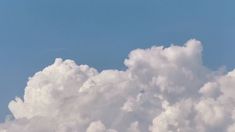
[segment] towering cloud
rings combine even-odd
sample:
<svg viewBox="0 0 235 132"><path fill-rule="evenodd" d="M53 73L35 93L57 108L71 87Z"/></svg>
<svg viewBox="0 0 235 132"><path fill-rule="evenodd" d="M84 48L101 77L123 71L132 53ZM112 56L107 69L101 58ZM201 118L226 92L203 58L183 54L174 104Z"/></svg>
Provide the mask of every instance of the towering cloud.
<svg viewBox="0 0 235 132"><path fill-rule="evenodd" d="M123 71L115 70L106 70L99 72L97 70L86 65L77 65L73 60L68 60L56 59L54 63L36 74L30 78L25 89L25 93L23 98L17 98L9 103L9 108L14 118L5 122L0 125L0 132L102 132L199 132L235 132L235 70L227 73L223 73L218 71L212 71L204 66L202 60L202 46L200 42L196 40L189 40L184 46L154 47L147 49L137 49L131 52L125 62L127 69Z"/></svg>

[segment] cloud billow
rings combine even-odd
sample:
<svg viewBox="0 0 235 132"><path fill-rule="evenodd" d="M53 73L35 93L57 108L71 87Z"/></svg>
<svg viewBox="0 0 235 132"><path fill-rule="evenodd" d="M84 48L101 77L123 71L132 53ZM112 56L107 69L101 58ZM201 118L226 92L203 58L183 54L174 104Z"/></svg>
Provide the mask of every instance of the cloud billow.
<svg viewBox="0 0 235 132"><path fill-rule="evenodd" d="M235 132L235 70L225 73L218 71L213 71L203 65L202 58L202 46L199 41L192 39L187 42L182 46L158 47L154 46L148 49L137 49L130 52L129 56L124 62L128 69L122 71L118 70L104 70L100 72L86 65L79 65L71 60L63 60L59 58L55 60L54 64L47 67L30 78L25 89L25 93L23 98L17 98L9 103L9 108L14 118L5 122L0 125L0 132L39 132L148 132Z"/></svg>

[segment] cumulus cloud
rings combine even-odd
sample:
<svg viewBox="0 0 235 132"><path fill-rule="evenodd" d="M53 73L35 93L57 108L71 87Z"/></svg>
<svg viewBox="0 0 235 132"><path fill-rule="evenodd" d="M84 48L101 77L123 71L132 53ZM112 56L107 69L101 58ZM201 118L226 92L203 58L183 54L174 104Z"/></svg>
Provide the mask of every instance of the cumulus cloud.
<svg viewBox="0 0 235 132"><path fill-rule="evenodd" d="M154 46L148 49L137 49L130 52L129 56L123 63L127 66L126 70L104 70L99 72L94 68L84 65L79 65L71 60L56 59L53 64L38 72L30 78L25 89L25 93L23 98L17 97L9 103L9 108L14 118L8 120L0 125L0 132L39 132L141 132L231 132L235 131L235 71L225 72L213 71L203 65L202 58L202 51L203 47L199 41L193 39L188 41L182 46L173 45L169 47L158 47Z"/></svg>

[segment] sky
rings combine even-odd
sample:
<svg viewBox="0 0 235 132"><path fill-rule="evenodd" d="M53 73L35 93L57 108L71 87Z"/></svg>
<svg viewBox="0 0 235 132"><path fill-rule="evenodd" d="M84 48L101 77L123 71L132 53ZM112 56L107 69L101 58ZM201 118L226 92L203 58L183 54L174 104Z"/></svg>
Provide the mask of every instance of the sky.
<svg viewBox="0 0 235 132"><path fill-rule="evenodd" d="M200 40L203 46L203 61L206 66L212 69L216 69L222 66L226 66L230 70L235 67L235 63L234 59L235 55L234 48L235 50L235 21L234 6L235 2L231 0L217 1L219 0L183 0L179 1L165 0L100 0L98 1L90 0L22 0L1 0L0 3L0 69L0 121L3 121L9 112L7 107L9 102L17 96L23 96L24 90L28 77L33 76L34 73L53 63L56 57L60 57L64 59L73 59L79 64L86 64L99 70L108 69L125 69L124 60L133 49L140 48L148 48L154 45L160 45L169 46L173 44L183 45L188 40L192 38Z"/></svg>

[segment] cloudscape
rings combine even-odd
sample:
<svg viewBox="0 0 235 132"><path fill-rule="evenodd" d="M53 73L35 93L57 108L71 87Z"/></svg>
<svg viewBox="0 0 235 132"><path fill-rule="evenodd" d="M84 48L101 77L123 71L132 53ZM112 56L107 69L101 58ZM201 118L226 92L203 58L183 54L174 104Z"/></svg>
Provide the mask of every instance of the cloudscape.
<svg viewBox="0 0 235 132"><path fill-rule="evenodd" d="M23 97L17 97L8 104L12 117L7 117L6 121L0 124L0 132L32 132L234 132L235 130L235 71L213 70L204 65L202 59L203 44L198 40L192 39L187 41L184 45L180 46L174 44L168 47L162 46L155 46L145 49L136 49L130 52L128 56L124 61L126 69L122 70L114 69L99 71L92 67L70 60L64 60L60 58L55 59L55 62L42 70L36 73L28 80Z"/></svg>

